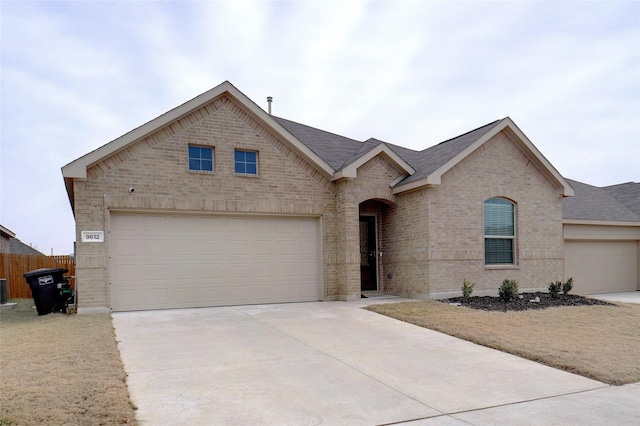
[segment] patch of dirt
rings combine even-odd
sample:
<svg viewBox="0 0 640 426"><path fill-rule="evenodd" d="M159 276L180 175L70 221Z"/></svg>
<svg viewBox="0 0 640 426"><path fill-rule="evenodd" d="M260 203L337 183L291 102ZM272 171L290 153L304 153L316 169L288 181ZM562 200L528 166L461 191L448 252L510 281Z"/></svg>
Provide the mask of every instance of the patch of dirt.
<svg viewBox="0 0 640 426"><path fill-rule="evenodd" d="M532 293L521 293L516 299L506 302L499 297L485 296L477 296L471 297L465 302L459 297L441 300L442 302L459 304L469 308L490 311L522 311L532 309L543 309L551 307L570 306L614 306L616 305L608 302L576 295L570 295L561 294L556 298L552 298L549 293L537 292Z"/></svg>
<svg viewBox="0 0 640 426"><path fill-rule="evenodd" d="M19 304L10 310L1 310L0 318L0 425L79 425L88 426L111 425L136 425L135 408L130 400L126 382L126 375L118 352L110 314L98 314L67 315L60 313L38 316L32 299L12 299Z"/></svg>

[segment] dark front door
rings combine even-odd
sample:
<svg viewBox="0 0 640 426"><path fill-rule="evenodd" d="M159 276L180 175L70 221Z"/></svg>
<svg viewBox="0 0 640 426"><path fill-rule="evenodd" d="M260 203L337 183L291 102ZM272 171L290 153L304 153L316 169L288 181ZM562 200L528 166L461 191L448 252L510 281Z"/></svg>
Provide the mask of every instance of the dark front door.
<svg viewBox="0 0 640 426"><path fill-rule="evenodd" d="M361 261L360 265L361 277L361 291L377 291L377 273L376 240L376 231L375 227L376 221L374 216L360 216L360 255Z"/></svg>

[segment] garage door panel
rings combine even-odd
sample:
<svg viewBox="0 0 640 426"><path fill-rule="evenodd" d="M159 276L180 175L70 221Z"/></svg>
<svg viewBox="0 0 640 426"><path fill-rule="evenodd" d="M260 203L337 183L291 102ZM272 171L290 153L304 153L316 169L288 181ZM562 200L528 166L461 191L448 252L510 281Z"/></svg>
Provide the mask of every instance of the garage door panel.
<svg viewBox="0 0 640 426"><path fill-rule="evenodd" d="M574 292L578 294L590 294L633 291L638 290L638 263L637 244L632 241L567 241L565 245L565 276L575 278Z"/></svg>
<svg viewBox="0 0 640 426"><path fill-rule="evenodd" d="M138 241L134 239L122 239L115 241L115 256L128 256L135 255L139 253Z"/></svg>
<svg viewBox="0 0 640 426"><path fill-rule="evenodd" d="M192 285L192 286L180 288L177 288L173 291L172 300L180 304L191 304L197 301L197 295L198 293L196 285Z"/></svg>
<svg viewBox="0 0 640 426"><path fill-rule="evenodd" d="M122 310L134 309L143 304L142 297L140 289L130 288L120 288L114 290L113 299L114 297L114 305L120 306Z"/></svg>
<svg viewBox="0 0 640 426"><path fill-rule="evenodd" d="M223 300L223 287L218 287L213 286L211 287L198 288L198 302L205 306L214 306L222 300Z"/></svg>
<svg viewBox="0 0 640 426"><path fill-rule="evenodd" d="M200 243L200 251L203 256L219 256L221 253L221 248L222 242L218 240L206 239Z"/></svg>
<svg viewBox="0 0 640 426"><path fill-rule="evenodd" d="M217 306L238 304L317 300L320 294L319 223L317 219L237 217L218 217L112 213L110 231L111 257L112 305L115 310L155 309L174 307Z"/></svg>

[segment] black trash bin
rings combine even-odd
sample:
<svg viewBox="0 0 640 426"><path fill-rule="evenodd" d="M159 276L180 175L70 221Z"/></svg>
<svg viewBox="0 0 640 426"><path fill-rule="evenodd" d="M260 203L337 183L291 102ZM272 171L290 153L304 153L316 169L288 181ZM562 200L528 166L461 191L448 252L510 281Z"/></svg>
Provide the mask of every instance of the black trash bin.
<svg viewBox="0 0 640 426"><path fill-rule="evenodd" d="M37 311L39 315L45 315L54 312L56 305L60 303L59 296L59 284L66 282L63 274L69 271L65 268L44 268L28 272L23 275L30 287Z"/></svg>

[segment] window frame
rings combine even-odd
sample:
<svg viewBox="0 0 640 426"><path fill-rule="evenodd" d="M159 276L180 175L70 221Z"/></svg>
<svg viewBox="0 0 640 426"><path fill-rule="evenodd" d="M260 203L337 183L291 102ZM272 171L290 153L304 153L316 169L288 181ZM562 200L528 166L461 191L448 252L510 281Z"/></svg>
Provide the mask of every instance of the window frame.
<svg viewBox="0 0 640 426"><path fill-rule="evenodd" d="M234 174L241 176L259 176L259 151L255 150L240 148L234 148ZM255 154L255 161L246 161L246 154ZM240 161L237 158L237 153L245 153L245 158ZM255 172L247 171L247 165L251 166L252 164L255 168ZM238 166L239 164L243 166L245 171L238 171Z"/></svg>
<svg viewBox="0 0 640 426"><path fill-rule="evenodd" d="M187 164L189 172L200 173L215 173L215 147L211 146L192 144L188 144L187 160ZM202 166L203 156L196 157L192 157L191 148L199 149L201 154L203 152L200 150L209 150L211 153L211 170L203 169L201 168L197 169L191 168L192 160L200 162L200 166ZM206 157L203 161L207 161Z"/></svg>
<svg viewBox="0 0 640 426"><path fill-rule="evenodd" d="M518 267L518 246L517 242L518 238L517 215L517 203L509 199L502 197L491 197L483 201L483 261L485 268L501 268ZM492 200L499 200L510 205L511 209L512 225L507 224L507 227L512 226L512 233L511 235L500 233L488 234L486 233L487 211L487 202ZM500 241L510 241L511 247L511 262L507 263L504 262L488 263L487 258L487 240Z"/></svg>

